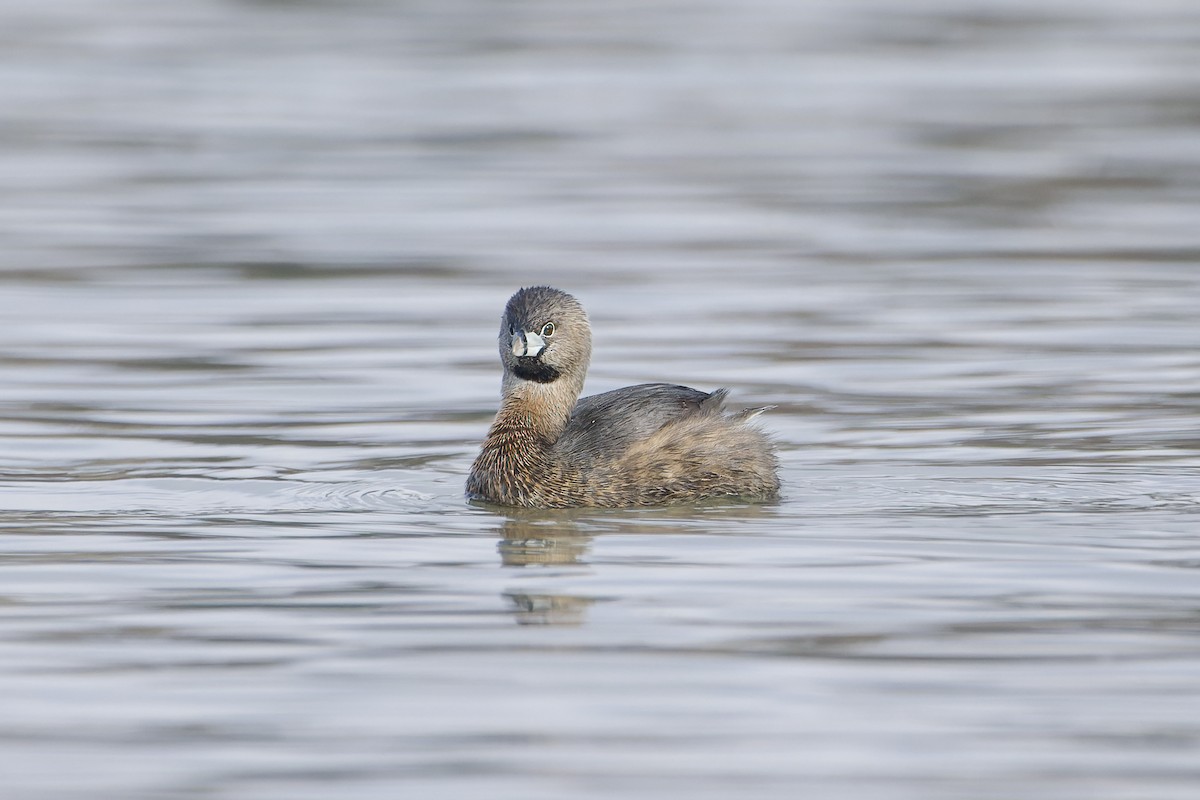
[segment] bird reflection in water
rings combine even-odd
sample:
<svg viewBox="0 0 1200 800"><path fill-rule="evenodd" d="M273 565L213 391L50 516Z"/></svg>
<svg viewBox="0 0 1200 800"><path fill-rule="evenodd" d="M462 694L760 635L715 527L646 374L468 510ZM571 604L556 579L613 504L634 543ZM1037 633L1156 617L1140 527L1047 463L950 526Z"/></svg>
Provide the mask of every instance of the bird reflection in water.
<svg viewBox="0 0 1200 800"><path fill-rule="evenodd" d="M592 569L589 556L595 536L609 534L634 535L708 534L735 535L743 522L776 514L774 505L727 502L712 502L707 504L661 508L639 512L623 510L572 509L564 510L503 509L497 531L501 538L497 546L503 567L577 568L545 573L548 579L580 575L580 568ZM521 624L561 625L580 625L585 621L586 609L603 598L561 593L507 591L502 595L513 604L517 622Z"/></svg>
<svg viewBox="0 0 1200 800"><path fill-rule="evenodd" d="M581 532L578 525L565 515L552 513L540 513L528 515L514 513L509 515L500 528L501 538L498 548L503 566L509 567L558 566L580 565L590 547L592 536ZM565 594L505 592L503 596L513 604L516 622L523 625L581 625L585 620L587 607L596 601L591 598Z"/></svg>

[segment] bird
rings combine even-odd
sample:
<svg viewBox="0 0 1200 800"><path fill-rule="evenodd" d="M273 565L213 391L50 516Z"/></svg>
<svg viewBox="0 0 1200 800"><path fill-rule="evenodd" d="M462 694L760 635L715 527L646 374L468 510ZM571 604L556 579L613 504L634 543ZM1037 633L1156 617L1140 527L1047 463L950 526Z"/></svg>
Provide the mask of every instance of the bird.
<svg viewBox="0 0 1200 800"><path fill-rule="evenodd" d="M771 438L750 421L770 407L725 413L726 388L710 392L668 383L645 383L580 398L591 357L591 327L583 305L569 293L545 285L521 288L508 300L502 316L498 342L502 370L501 403L466 480L466 496L471 500L521 508L634 507L679 504L714 498L738 498L755 503L776 500L780 495L777 449Z"/></svg>

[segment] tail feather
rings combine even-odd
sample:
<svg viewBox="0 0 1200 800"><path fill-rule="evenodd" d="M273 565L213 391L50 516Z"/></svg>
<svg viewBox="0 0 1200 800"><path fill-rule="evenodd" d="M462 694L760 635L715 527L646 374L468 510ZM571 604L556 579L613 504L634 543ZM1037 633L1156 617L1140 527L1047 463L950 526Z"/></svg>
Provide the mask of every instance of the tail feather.
<svg viewBox="0 0 1200 800"><path fill-rule="evenodd" d="M729 392L729 388L718 388L700 403L700 410L710 413L718 413L724 410L724 405ZM769 405L741 410L728 415L729 419L740 422L748 421L767 411L778 407L773 405Z"/></svg>
<svg viewBox="0 0 1200 800"><path fill-rule="evenodd" d="M718 413L723 409L725 401L729 392L729 388L719 388L711 393L704 399L700 402L700 409L706 412L713 413Z"/></svg>
<svg viewBox="0 0 1200 800"><path fill-rule="evenodd" d="M776 404L765 406L745 409L733 415L734 419L745 422L754 418L767 411L777 408Z"/></svg>

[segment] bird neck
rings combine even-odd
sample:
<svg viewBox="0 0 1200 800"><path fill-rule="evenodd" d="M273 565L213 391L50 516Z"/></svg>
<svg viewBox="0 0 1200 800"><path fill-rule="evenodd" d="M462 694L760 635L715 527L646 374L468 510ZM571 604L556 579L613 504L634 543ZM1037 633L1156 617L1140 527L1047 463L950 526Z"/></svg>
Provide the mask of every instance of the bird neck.
<svg viewBox="0 0 1200 800"><path fill-rule="evenodd" d="M502 402L488 438L495 434L528 439L529 443L538 442L547 447L557 441L564 431L578 396L578 390L562 380L547 384L543 384L515 379L509 380L507 375L502 391Z"/></svg>

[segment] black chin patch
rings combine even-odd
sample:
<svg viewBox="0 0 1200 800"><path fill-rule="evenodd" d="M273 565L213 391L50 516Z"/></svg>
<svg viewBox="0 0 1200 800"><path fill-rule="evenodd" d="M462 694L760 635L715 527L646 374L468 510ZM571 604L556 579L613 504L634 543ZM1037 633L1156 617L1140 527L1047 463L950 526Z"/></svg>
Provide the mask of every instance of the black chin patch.
<svg viewBox="0 0 1200 800"><path fill-rule="evenodd" d="M535 357L517 357L517 362L512 371L515 376L522 379L539 383L550 383L556 380L561 376L561 372L556 368L545 363Z"/></svg>

